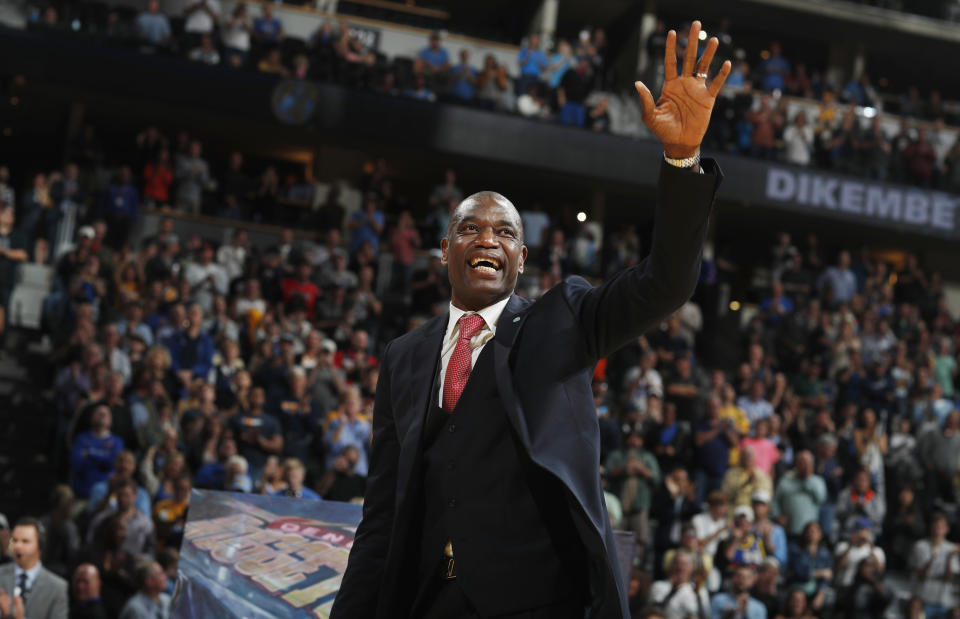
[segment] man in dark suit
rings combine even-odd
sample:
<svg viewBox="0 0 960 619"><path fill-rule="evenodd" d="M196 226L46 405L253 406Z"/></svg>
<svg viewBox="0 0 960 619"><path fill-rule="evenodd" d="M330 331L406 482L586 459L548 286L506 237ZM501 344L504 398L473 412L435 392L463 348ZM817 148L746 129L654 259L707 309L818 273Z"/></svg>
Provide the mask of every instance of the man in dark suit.
<svg viewBox="0 0 960 619"><path fill-rule="evenodd" d="M701 249L720 173L714 161L699 162L699 149L716 96L731 68L727 61L709 86L705 75L719 42L712 38L698 64L696 54L700 24L694 22L681 75L677 75L674 31L666 45L666 80L657 106L643 83L635 84L643 102L643 121L664 144L655 236L648 260L595 289L579 277L569 278L532 303L512 294L527 255L520 218L512 204L500 194L484 192L468 197L455 210L441 247L452 290L450 312L387 344L383 359L374 409L372 453L363 515L331 616L336 619L497 617L504 619L628 618L629 614L600 482L599 433L590 379L596 361L641 334L689 299L697 280Z"/></svg>
<svg viewBox="0 0 960 619"><path fill-rule="evenodd" d="M61 619L67 616L68 610L67 587L66 581L44 568L40 561L45 543L45 534L43 526L38 519L26 517L19 520L13 530L10 541L14 562L0 566L0 617L26 617L30 619ZM18 612L21 604L24 612Z"/></svg>

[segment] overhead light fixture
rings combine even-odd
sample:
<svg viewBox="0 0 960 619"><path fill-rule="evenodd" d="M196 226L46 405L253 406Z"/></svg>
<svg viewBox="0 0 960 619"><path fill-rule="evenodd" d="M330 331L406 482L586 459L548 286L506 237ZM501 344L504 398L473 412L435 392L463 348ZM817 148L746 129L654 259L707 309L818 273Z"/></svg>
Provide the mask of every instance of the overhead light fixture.
<svg viewBox="0 0 960 619"><path fill-rule="evenodd" d="M582 223L586 221L587 220L587 216L585 212L581 211L577 213L577 220Z"/></svg>

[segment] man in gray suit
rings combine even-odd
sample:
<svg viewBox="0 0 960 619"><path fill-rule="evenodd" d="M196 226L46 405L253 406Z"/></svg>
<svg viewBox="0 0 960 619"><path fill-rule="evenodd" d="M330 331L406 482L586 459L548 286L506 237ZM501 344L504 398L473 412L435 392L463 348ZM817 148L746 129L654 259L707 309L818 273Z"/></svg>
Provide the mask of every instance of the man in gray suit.
<svg viewBox="0 0 960 619"><path fill-rule="evenodd" d="M35 518L24 517L19 520L13 530L10 541L14 563L0 566L0 618L28 617L30 619L65 619L68 615L68 598L66 581L42 567L41 557L45 542L45 533L43 525ZM22 610L15 598L22 599Z"/></svg>

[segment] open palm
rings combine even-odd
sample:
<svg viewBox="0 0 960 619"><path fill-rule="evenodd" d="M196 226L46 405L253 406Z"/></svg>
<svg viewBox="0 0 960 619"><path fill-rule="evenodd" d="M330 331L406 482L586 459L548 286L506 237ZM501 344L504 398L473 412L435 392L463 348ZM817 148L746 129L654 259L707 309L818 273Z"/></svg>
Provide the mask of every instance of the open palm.
<svg viewBox="0 0 960 619"><path fill-rule="evenodd" d="M681 72L678 76L676 57L676 32L672 29L668 34L665 49L665 79L659 100L655 104L649 89L640 81L634 83L642 101L642 121L664 145L665 154L673 158L683 158L695 155L706 132L716 97L731 70L730 60L725 61L716 77L708 86L706 74L719 43L716 37L710 39L698 64L697 59L698 38L701 28L700 21L694 21L691 27Z"/></svg>

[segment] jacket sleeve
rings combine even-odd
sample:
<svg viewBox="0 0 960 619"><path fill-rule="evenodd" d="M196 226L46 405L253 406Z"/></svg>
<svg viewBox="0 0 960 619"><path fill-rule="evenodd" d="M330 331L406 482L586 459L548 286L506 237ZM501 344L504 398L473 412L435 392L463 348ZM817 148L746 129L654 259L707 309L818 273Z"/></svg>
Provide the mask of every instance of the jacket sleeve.
<svg viewBox="0 0 960 619"><path fill-rule="evenodd" d="M396 431L391 399L390 372L390 344L383 354L382 370L378 382L374 406L371 456L363 507L363 516L356 533L340 588L331 611L330 619L373 619L376 613L379 591L384 571L394 517L396 485L400 446Z"/></svg>
<svg viewBox="0 0 960 619"><path fill-rule="evenodd" d="M714 160L706 159L702 161L703 174L698 174L661 163L652 247L650 255L637 266L624 270L599 287L590 287L582 279L572 278L565 288L568 301L579 318L586 342L587 353L594 359L605 357L628 341L639 336L683 304L693 293L699 276L700 256L716 191L722 179L722 173Z"/></svg>

